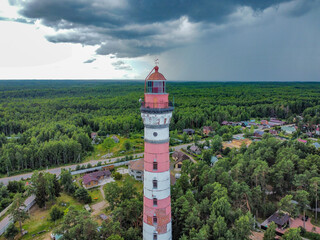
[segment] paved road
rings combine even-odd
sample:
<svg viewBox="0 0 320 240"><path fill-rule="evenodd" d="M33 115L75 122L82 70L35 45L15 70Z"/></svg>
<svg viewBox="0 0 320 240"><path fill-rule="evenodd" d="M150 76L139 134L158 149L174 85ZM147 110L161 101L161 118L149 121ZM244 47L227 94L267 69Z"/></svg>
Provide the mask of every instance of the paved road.
<svg viewBox="0 0 320 240"><path fill-rule="evenodd" d="M55 175L59 176L61 172L61 169L68 169L75 170L77 165L83 166L84 164L85 166L89 163L93 166L97 165L99 163L97 162L108 163L112 163L122 157L116 157L114 158L108 159L92 160L88 162L84 163L69 165L55 168L42 171L44 172L48 172L52 174L57 174ZM31 172L29 173L23 174L9 177L1 178L0 179L0 183L2 183L5 185L7 185L9 181L17 181L23 179L27 179L31 177L33 173ZM180 145L173 147L175 150L179 150L182 148L187 148L187 146L191 145L194 143L190 143L186 144ZM137 153L132 155L137 157L138 158L143 156L143 153Z"/></svg>

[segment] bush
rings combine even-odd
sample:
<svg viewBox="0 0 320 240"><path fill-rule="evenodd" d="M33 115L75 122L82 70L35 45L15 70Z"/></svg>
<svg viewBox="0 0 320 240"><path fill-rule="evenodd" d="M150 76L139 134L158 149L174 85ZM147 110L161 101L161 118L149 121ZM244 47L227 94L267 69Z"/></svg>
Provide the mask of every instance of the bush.
<svg viewBox="0 0 320 240"><path fill-rule="evenodd" d="M19 231L15 225L13 224L15 223L11 223L7 229L4 235L6 239L14 239L17 234Z"/></svg>
<svg viewBox="0 0 320 240"><path fill-rule="evenodd" d="M77 200L81 202L83 202L87 204L87 203L91 203L92 202L92 198L91 197L86 189L81 187L82 188L78 188L75 192L75 195L74 195Z"/></svg>
<svg viewBox="0 0 320 240"><path fill-rule="evenodd" d="M63 217L64 213L63 211L59 209L55 204L51 209L50 214L51 220L54 221L55 221Z"/></svg>
<svg viewBox="0 0 320 240"><path fill-rule="evenodd" d="M121 174L118 172L114 172L113 176L115 180L121 180L122 178L122 174Z"/></svg>
<svg viewBox="0 0 320 240"><path fill-rule="evenodd" d="M124 146L127 152L128 151L132 148L132 145L130 141L128 140L127 139L124 143Z"/></svg>
<svg viewBox="0 0 320 240"><path fill-rule="evenodd" d="M87 165L87 168L92 168L92 166L89 162Z"/></svg>
<svg viewBox="0 0 320 240"><path fill-rule="evenodd" d="M80 164L79 166L78 164L76 167L76 170L80 170L81 168Z"/></svg>
<svg viewBox="0 0 320 240"><path fill-rule="evenodd" d="M18 193L16 192L23 193L24 191L24 183L21 181L9 181L7 188L9 192L14 193Z"/></svg>
<svg viewBox="0 0 320 240"><path fill-rule="evenodd" d="M312 240L320 240L320 234L315 233L311 232L307 232L304 228L300 227L300 232L302 237Z"/></svg>
<svg viewBox="0 0 320 240"><path fill-rule="evenodd" d="M1 209L4 209L11 204L12 200L9 198L3 198L0 203L1 207Z"/></svg>

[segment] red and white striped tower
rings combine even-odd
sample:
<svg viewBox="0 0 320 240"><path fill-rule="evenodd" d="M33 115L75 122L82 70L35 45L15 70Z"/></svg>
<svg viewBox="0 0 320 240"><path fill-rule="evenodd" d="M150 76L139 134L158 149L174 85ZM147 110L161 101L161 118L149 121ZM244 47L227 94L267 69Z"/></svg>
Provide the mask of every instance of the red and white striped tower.
<svg viewBox="0 0 320 240"><path fill-rule="evenodd" d="M171 220L170 175L169 142L169 124L172 116L173 106L169 103L166 91L166 80L164 76L158 72L158 66L155 66L146 79L145 86L144 102L141 103L141 114L144 125L144 138L145 142L144 161L144 199L143 222L143 240L167 240L172 239Z"/></svg>

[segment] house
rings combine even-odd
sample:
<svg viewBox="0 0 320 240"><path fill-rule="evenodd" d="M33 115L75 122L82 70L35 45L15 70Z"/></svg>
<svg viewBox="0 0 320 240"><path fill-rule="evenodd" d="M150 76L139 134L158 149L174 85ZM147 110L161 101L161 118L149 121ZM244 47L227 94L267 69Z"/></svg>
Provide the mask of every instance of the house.
<svg viewBox="0 0 320 240"><path fill-rule="evenodd" d="M101 183L101 180L108 178L111 176L111 172L109 170L105 170L103 171L97 171L90 173L87 174L83 176L83 184L86 189L91 188L97 186Z"/></svg>
<svg viewBox="0 0 320 240"><path fill-rule="evenodd" d="M183 134L185 132L189 135L193 135L195 132L195 130L191 129L183 129Z"/></svg>
<svg viewBox="0 0 320 240"><path fill-rule="evenodd" d="M281 129L283 131L287 134L291 134L295 132L296 132L296 128L293 126L282 126Z"/></svg>
<svg viewBox="0 0 320 240"><path fill-rule="evenodd" d="M180 151L176 151L172 154L172 158L176 161L178 160L183 161L189 159L189 157L184 153Z"/></svg>
<svg viewBox="0 0 320 240"><path fill-rule="evenodd" d="M91 135L91 139L95 140L97 136L97 133L96 132L92 132Z"/></svg>
<svg viewBox="0 0 320 240"><path fill-rule="evenodd" d="M250 124L249 123L248 121L241 121L241 126L246 127Z"/></svg>
<svg viewBox="0 0 320 240"><path fill-rule="evenodd" d="M175 151L172 155L172 157L175 161L174 166L175 170L180 170L182 166L184 160L190 160L189 156L188 156L185 154L179 151Z"/></svg>
<svg viewBox="0 0 320 240"><path fill-rule="evenodd" d="M272 135L275 136L279 135L278 134L277 130L272 129L268 132Z"/></svg>
<svg viewBox="0 0 320 240"><path fill-rule="evenodd" d="M135 178L136 180L143 181L144 167L144 159L142 158L138 160L133 162L130 162L129 167L129 175Z"/></svg>
<svg viewBox="0 0 320 240"><path fill-rule="evenodd" d="M228 121L224 121L220 124L225 125L229 125L229 122Z"/></svg>
<svg viewBox="0 0 320 240"><path fill-rule="evenodd" d="M281 126L285 124L286 123L282 121L274 118L271 118L269 122L269 125L272 126Z"/></svg>
<svg viewBox="0 0 320 240"><path fill-rule="evenodd" d="M110 170L110 171L114 169L114 165L109 165L105 166L103 166L102 165L101 170Z"/></svg>
<svg viewBox="0 0 320 240"><path fill-rule="evenodd" d="M290 217L288 213L276 211L276 212L263 222L261 225L262 228L265 229L268 227L271 222L274 222L277 226L279 229L283 229L288 226L290 227Z"/></svg>
<svg viewBox="0 0 320 240"><path fill-rule="evenodd" d="M211 131L212 133L213 129L211 126L204 126L203 129L203 134L207 135L207 137L210 133Z"/></svg>
<svg viewBox="0 0 320 240"><path fill-rule="evenodd" d="M320 148L320 144L317 142L316 142L312 144L316 149L319 149Z"/></svg>
<svg viewBox="0 0 320 240"><path fill-rule="evenodd" d="M262 138L262 136L266 133L262 131L255 131L254 133L254 137L261 138Z"/></svg>
<svg viewBox="0 0 320 240"><path fill-rule="evenodd" d="M313 133L309 131L310 132L306 132L306 135L309 137L313 137Z"/></svg>
<svg viewBox="0 0 320 240"><path fill-rule="evenodd" d="M111 138L113 139L115 143L119 143L119 141L118 136L117 138L114 134Z"/></svg>
<svg viewBox="0 0 320 240"><path fill-rule="evenodd" d="M299 139L297 139L297 141L305 144L306 142L307 144L307 140Z"/></svg>
<svg viewBox="0 0 320 240"><path fill-rule="evenodd" d="M261 120L261 124L264 125L268 125L268 121L266 120Z"/></svg>
<svg viewBox="0 0 320 240"><path fill-rule="evenodd" d="M198 155L201 154L201 151L199 147L194 145L190 147L190 151L193 153Z"/></svg>
<svg viewBox="0 0 320 240"><path fill-rule="evenodd" d="M316 129L316 135L320 135L320 130L319 125Z"/></svg>
<svg viewBox="0 0 320 240"><path fill-rule="evenodd" d="M218 157L216 156L212 156L210 162L211 167L212 166L218 161Z"/></svg>

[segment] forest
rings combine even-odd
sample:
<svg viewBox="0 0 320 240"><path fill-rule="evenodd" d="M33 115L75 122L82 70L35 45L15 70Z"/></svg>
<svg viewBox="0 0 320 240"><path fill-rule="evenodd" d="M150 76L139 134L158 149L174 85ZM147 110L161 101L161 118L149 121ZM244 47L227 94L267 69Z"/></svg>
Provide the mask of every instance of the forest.
<svg viewBox="0 0 320 240"><path fill-rule="evenodd" d="M143 132L143 126L139 109L139 99L143 97L143 81L0 81L0 174L5 175L49 167L82 162L93 149L90 136L91 132L97 132L99 136L105 136L109 134L120 134L124 136ZM175 108L170 129L180 131L185 128L200 128L205 125L212 125L225 121L235 121L275 117L285 120L290 123L295 121L297 115L301 115L308 124L320 124L320 85L316 83L251 83L171 82L167 83L170 100L174 103Z"/></svg>

